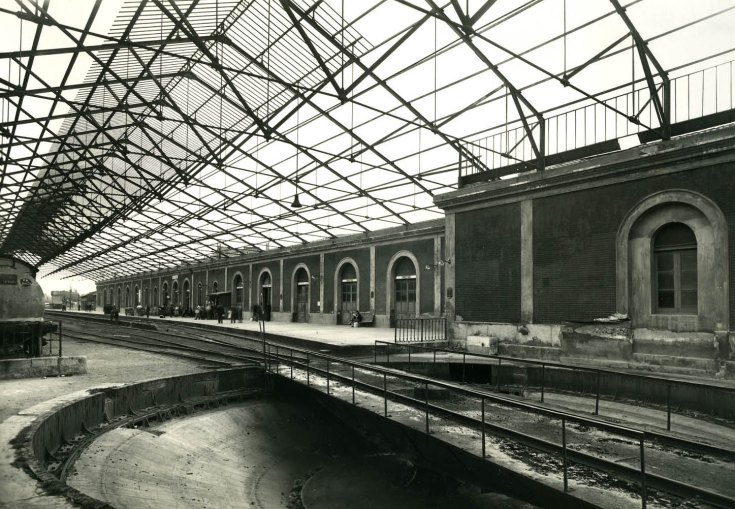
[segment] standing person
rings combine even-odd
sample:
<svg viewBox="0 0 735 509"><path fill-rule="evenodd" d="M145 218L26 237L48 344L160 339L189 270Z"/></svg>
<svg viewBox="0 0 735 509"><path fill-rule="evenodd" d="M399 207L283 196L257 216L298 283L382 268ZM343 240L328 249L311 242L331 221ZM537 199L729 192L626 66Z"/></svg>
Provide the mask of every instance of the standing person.
<svg viewBox="0 0 735 509"><path fill-rule="evenodd" d="M231 322L229 323L236 323L237 313L237 308L233 306L233 307L230 308L230 314Z"/></svg>
<svg viewBox="0 0 735 509"><path fill-rule="evenodd" d="M150 314L150 306L146 306L145 310L146 318L149 318Z"/></svg>
<svg viewBox="0 0 735 509"><path fill-rule="evenodd" d="M216 309L218 318L218 323L222 324L223 322L224 312L224 308L222 304L218 304Z"/></svg>
<svg viewBox="0 0 735 509"><path fill-rule="evenodd" d="M209 301L207 301L205 308L205 319L211 319L211 305Z"/></svg>
<svg viewBox="0 0 735 509"><path fill-rule="evenodd" d="M199 320L200 318L200 313L201 309L200 305L197 305L195 310L194 313L194 318L195 320Z"/></svg>

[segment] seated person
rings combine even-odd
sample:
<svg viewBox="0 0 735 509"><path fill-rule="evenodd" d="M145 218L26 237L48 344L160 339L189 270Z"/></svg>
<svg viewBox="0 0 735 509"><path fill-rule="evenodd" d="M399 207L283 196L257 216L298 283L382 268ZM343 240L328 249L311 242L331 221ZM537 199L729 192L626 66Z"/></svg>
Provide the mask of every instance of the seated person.
<svg viewBox="0 0 735 509"><path fill-rule="evenodd" d="M362 317L359 311L356 310L352 312L352 313L349 324L350 326L354 326L355 323L359 323L362 321Z"/></svg>

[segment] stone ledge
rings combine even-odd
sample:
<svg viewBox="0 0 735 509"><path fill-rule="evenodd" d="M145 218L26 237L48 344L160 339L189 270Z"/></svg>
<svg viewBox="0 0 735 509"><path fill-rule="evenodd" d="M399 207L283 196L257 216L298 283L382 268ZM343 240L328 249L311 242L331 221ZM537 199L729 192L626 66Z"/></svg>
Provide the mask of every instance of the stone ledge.
<svg viewBox="0 0 735 509"><path fill-rule="evenodd" d="M67 357L44 357L30 358L8 359L0 360L0 379L13 379L38 377L79 375L87 373L87 360L85 356L71 356Z"/></svg>

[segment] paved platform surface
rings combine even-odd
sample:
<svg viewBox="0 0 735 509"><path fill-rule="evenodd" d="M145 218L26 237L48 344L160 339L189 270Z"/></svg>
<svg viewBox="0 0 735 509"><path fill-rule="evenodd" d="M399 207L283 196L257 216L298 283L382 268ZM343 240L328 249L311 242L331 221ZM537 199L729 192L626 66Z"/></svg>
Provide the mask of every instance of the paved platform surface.
<svg viewBox="0 0 735 509"><path fill-rule="evenodd" d="M307 323L294 323L270 321L265 323L265 329L267 333L319 342L328 345L342 346L365 345L374 345L375 340L386 341L394 341L394 329L374 327L362 327L354 328L344 325L330 325ZM259 332L259 323L245 319L241 322L232 322L228 319L224 320L222 324L218 324L217 320L197 320L193 318L173 317L159 318L158 316L142 317L125 316L121 314L120 319L137 319L155 322L166 321L176 323L204 324L210 326L220 326L226 328ZM96 315L100 317L108 317L101 310L87 312L83 311L70 311L62 312L71 315ZM55 319L60 314L53 314Z"/></svg>

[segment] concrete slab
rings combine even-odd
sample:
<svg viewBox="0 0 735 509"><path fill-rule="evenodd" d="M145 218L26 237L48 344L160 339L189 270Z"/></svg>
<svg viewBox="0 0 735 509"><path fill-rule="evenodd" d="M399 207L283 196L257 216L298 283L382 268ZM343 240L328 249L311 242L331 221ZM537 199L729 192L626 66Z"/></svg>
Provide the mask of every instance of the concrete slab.
<svg viewBox="0 0 735 509"><path fill-rule="evenodd" d="M274 400L253 400L240 404L167 422L150 430L119 429L106 433L92 444L75 463L75 473L67 480L68 484L85 493L119 508L152 508L170 507L187 508L258 507L266 508L290 506L289 499L300 494L292 494L292 487L301 485L304 479L337 456L347 458L348 464L367 451L350 429L338 429L338 424L322 422L323 416L303 404Z"/></svg>

